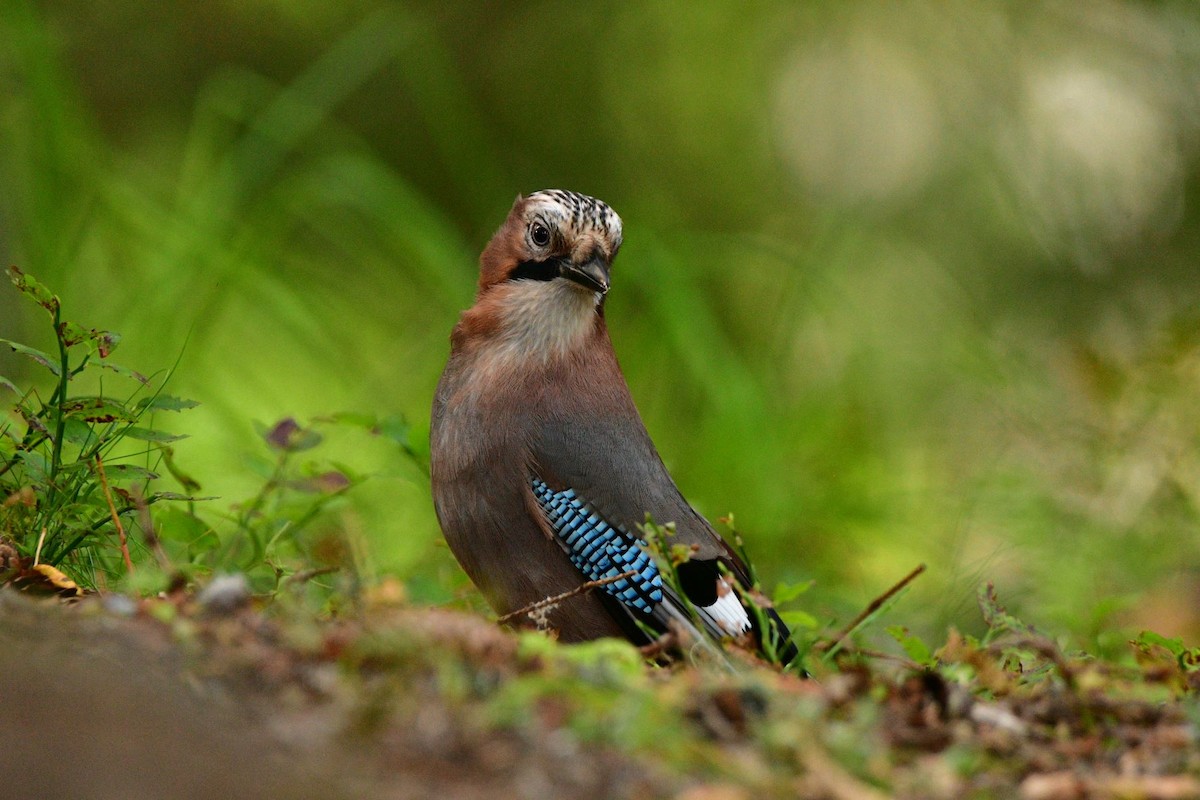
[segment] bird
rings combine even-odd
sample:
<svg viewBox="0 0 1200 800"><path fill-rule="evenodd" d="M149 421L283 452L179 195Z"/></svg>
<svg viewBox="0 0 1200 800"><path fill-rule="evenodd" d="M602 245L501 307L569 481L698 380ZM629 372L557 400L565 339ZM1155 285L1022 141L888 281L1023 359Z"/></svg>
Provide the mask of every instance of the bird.
<svg viewBox="0 0 1200 800"><path fill-rule="evenodd" d="M648 434L614 353L604 315L614 260L623 242L622 220L606 202L573 191L548 189L517 197L503 224L483 249L475 303L462 314L451 335L450 354L433 399L430 434L430 472L435 511L446 542L465 572L502 620L551 598L566 596L541 611L540 623L565 643L620 636L644 645L663 633L685 631L753 642L763 653L768 636L785 662L798 654L786 626L770 606L757 613L741 598L752 585L746 564L680 492ZM688 557L676 566L677 581L668 580L638 528L648 520L675 527L669 545L683 545Z"/></svg>

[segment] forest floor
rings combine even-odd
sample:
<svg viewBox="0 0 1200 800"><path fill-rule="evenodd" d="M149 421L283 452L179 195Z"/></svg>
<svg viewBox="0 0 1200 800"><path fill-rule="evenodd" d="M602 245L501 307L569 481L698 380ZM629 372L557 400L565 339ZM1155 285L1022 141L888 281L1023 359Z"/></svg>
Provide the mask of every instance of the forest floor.
<svg viewBox="0 0 1200 800"><path fill-rule="evenodd" d="M539 634L507 632L481 616L406 605L397 584L378 587L353 612L322 621L281 594L263 608L233 581L193 594L186 591L148 599L96 594L67 601L0 589L0 793L2 797L173 798L677 798L684 800L787 798L1200 798L1200 753L1190 651L1178 651L1171 642L1136 642L1136 657L1121 665L1063 653L1051 640L1016 625L986 645L953 632L927 663L850 653L806 679L747 661L733 671L702 665L651 666L634 647L614 641L564 647Z"/></svg>

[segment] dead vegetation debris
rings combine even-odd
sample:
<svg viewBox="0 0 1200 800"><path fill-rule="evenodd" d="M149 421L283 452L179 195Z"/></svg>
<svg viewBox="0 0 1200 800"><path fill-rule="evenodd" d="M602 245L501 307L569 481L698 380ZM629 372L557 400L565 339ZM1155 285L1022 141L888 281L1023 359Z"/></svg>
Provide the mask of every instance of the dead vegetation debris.
<svg viewBox="0 0 1200 800"><path fill-rule="evenodd" d="M987 798L1200 798L1200 765L1192 675L1177 654L1142 643L1128 663L1114 664L1064 652L1050 639L1016 631L984 644L952 632L933 665L899 667L847 650L808 680L762 668L723 674L684 665L651 666L633 647L614 641L567 647L535 634L513 634L478 616L393 602L368 603L355 614L323 620L278 600L265 610L254 602L210 603L187 591L146 599L89 596L69 603L0 590L0 671L5 681L0 715L0 793L7 797L62 796L565 798Z"/></svg>

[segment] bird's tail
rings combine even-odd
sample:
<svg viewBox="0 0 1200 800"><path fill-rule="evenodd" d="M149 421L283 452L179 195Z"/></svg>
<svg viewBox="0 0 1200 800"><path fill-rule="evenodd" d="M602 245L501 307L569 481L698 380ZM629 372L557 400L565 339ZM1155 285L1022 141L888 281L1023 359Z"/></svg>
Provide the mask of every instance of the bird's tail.
<svg viewBox="0 0 1200 800"><path fill-rule="evenodd" d="M683 603L673 590L667 588L663 601L657 604L652 613L653 618L668 631L675 634L679 640L681 649L690 660L700 661L705 660L719 665L731 671L735 669L733 663L721 648L714 644L713 636L718 638L722 635L720 627L703 610L692 607L705 630L700 630L691 616L685 609Z"/></svg>

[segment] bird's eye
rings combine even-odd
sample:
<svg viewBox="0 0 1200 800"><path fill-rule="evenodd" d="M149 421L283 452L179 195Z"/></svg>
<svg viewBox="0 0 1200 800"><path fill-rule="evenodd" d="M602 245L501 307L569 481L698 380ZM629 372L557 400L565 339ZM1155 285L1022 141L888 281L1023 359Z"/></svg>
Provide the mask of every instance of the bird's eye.
<svg viewBox="0 0 1200 800"><path fill-rule="evenodd" d="M532 242L539 247L544 247L550 243L551 238L551 234L548 228L543 224L539 222L534 222L530 227L530 237Z"/></svg>

